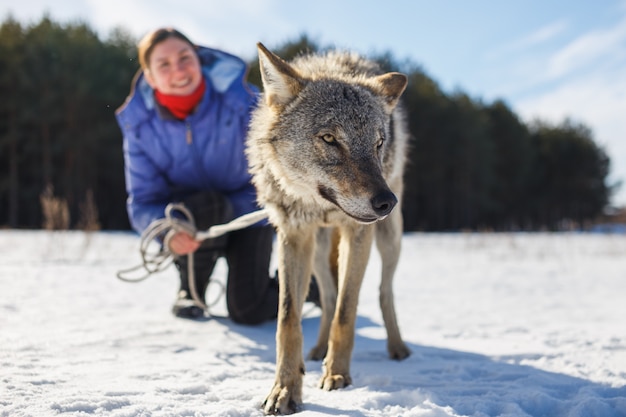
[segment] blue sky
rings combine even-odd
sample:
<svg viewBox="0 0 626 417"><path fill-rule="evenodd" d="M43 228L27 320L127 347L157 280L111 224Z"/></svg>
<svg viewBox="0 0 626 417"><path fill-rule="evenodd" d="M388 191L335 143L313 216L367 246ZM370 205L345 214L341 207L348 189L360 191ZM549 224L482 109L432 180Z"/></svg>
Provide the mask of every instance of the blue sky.
<svg viewBox="0 0 626 417"><path fill-rule="evenodd" d="M605 148L612 160L611 183L623 179L624 185L614 199L614 203L626 206L626 0L607 0L595 1L569 0L453 1L389 0L385 1L357 0L181 0L169 2L162 0L22 0L0 6L0 14L4 17L10 12L23 23L37 22L46 10L57 21L83 19L105 37L114 26L123 26L138 37L157 26L172 25L180 29L197 43L222 48L250 60L255 54L255 43L260 40L270 48L305 33L323 45L331 44L365 53L390 51L399 59L407 58L419 65L448 92L458 89L489 102L497 98L504 99L526 122L538 117L546 121L561 122L566 116L592 127L596 141Z"/></svg>

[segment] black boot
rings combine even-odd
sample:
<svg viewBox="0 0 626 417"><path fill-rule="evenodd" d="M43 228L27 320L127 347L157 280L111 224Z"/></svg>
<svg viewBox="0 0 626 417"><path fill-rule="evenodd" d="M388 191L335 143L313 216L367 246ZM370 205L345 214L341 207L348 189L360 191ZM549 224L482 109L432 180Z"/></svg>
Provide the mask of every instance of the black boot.
<svg viewBox="0 0 626 417"><path fill-rule="evenodd" d="M192 319L201 319L205 317L205 310L201 307L195 304L188 293L183 290L181 290L178 295L179 298L177 299L172 308L172 312L175 316L179 318Z"/></svg>

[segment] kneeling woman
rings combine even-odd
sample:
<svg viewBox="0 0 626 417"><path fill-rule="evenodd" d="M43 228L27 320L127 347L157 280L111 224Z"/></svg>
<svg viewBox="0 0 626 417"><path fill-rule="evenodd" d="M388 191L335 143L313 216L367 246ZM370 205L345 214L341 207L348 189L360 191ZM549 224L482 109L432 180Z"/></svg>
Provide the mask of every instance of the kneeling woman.
<svg viewBox="0 0 626 417"><path fill-rule="evenodd" d="M255 190L250 181L247 160L244 153L245 139L251 108L255 105L258 93L245 82L247 67L241 59L218 50L195 46L187 37L175 29L163 28L151 32L140 41L137 49L141 68L133 81L130 95L116 113L124 138L125 176L128 195L127 207L132 227L141 234L153 220L164 217L165 206L172 202L182 202L195 217L197 230L204 230L258 209ZM276 317L278 298L277 282L268 275L274 232L272 226L260 224L200 243L184 232L175 233L168 241L169 248L178 256L176 262L180 275L180 289L172 311L177 317L196 318L203 316L204 311L193 303L188 282L187 254L193 253L195 282L199 295L203 299L217 258L224 256L228 264L228 278L226 291L227 305L230 317L237 323L256 324Z"/></svg>

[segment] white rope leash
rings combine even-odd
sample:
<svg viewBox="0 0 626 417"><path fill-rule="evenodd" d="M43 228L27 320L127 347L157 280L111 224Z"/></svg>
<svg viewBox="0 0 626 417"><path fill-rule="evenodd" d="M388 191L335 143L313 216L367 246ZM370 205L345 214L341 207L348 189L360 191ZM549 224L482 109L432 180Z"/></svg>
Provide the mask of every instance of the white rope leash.
<svg viewBox="0 0 626 417"><path fill-rule="evenodd" d="M153 274L161 271L170 265L175 256L169 248L168 241L176 232L185 232L199 241L221 236L229 232L242 229L267 218L268 214L266 209L261 209L241 216L225 224L215 225L204 231L197 231L192 214L183 204L169 203L165 210L165 217L152 222L142 234L140 240L140 252L142 263L134 267L118 271L116 275L122 281L134 283L141 282ZM189 253L187 269L189 287L194 304L206 311L218 301L219 297L212 303L206 305L199 296L195 285L194 258L193 253ZM158 252L152 254L148 249L151 243L160 236L165 236L164 243ZM130 274L143 268L146 274L135 278L128 277ZM187 220L174 217L174 212L180 212ZM222 293L224 289L222 285Z"/></svg>

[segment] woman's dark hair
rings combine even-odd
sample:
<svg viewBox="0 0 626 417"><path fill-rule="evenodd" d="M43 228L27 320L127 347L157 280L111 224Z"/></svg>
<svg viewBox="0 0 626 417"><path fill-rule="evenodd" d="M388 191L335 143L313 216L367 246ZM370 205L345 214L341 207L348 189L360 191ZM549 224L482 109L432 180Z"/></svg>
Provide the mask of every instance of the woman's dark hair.
<svg viewBox="0 0 626 417"><path fill-rule="evenodd" d="M160 28L153 31L144 36L137 45L139 62L142 69L145 70L149 68L150 56L156 45L170 38L177 38L187 43L195 49L196 49L196 45L183 34L174 28L168 27L166 28Z"/></svg>

